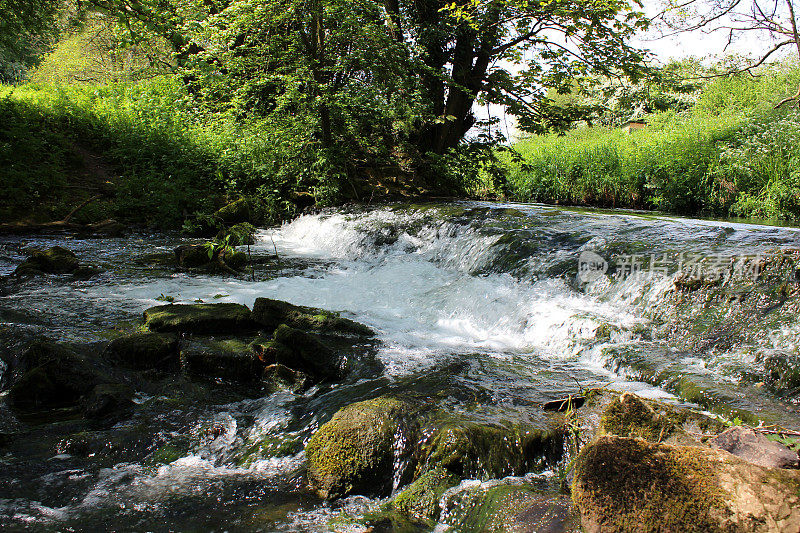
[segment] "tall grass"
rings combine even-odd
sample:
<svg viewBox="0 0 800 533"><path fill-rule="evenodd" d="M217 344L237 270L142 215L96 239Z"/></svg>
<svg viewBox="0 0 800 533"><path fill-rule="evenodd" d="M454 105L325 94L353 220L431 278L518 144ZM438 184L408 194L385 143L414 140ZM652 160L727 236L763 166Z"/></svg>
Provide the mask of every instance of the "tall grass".
<svg viewBox="0 0 800 533"><path fill-rule="evenodd" d="M146 82L56 86L28 85L0 88L0 167L3 175L0 186L0 217L8 218L33 211L33 217L38 206L48 205L49 217L61 215L69 206L47 204L48 197L59 196L59 187L69 183L78 164L74 152L75 144L96 152L115 170L115 201L106 204L106 215L162 227L179 225L189 213L214 209L228 193L259 195L264 201L266 219L281 218L290 207L283 201L292 187L270 156L274 143L258 125L198 109L180 81L170 77L160 77Z"/></svg>
<svg viewBox="0 0 800 533"><path fill-rule="evenodd" d="M524 165L511 165L509 185L512 196L519 200L552 203L654 209L685 214L703 214L800 220L800 114L795 107L774 111L771 106L800 82L800 69L784 67L766 71L759 77L740 76L717 79L707 84L693 109L683 113L666 112L649 116L647 128L629 134L619 129L601 128L580 128L562 136L533 136L518 142L514 148L523 156Z"/></svg>

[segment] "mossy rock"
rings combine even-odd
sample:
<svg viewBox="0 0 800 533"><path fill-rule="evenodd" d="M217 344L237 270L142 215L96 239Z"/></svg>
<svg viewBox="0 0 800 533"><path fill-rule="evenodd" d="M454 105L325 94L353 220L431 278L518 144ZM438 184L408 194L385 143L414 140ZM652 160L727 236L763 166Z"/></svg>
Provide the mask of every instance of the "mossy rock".
<svg viewBox="0 0 800 533"><path fill-rule="evenodd" d="M303 449L302 443L297 436L268 434L249 440L244 444L243 449L234 460L237 466L249 467L258 460L266 459L274 457L278 458L296 455Z"/></svg>
<svg viewBox="0 0 800 533"><path fill-rule="evenodd" d="M344 376L346 362L345 358L329 348L313 335L285 325L281 325L274 331L274 340L262 346L263 356L268 363L276 363L306 374L312 381L317 382L325 380L338 380Z"/></svg>
<svg viewBox="0 0 800 533"><path fill-rule="evenodd" d="M414 420L414 407L406 401L385 396L370 400L354 403L339 410L330 421L321 426L306 445L306 455L308 459L308 476L311 487L323 498L333 499L353 494L384 496L392 491L394 482L401 484L409 479L415 465L413 458L414 445L417 441L418 428Z"/></svg>
<svg viewBox="0 0 800 533"><path fill-rule="evenodd" d="M79 261L76 255L71 251L58 245L45 250L35 250L31 254L15 271L15 275L32 275L38 273L60 274L73 273L79 266Z"/></svg>
<svg viewBox="0 0 800 533"><path fill-rule="evenodd" d="M571 436L578 441L573 443L576 451L599 435L609 435L640 438L653 442L690 445L701 445L696 436L700 434L717 433L723 430L724 426L719 420L697 412L662 402L646 399L627 392L621 392L605 389L592 389L585 393L586 402L584 406L570 414Z"/></svg>
<svg viewBox="0 0 800 533"><path fill-rule="evenodd" d="M316 308L293 305L287 302L265 298L257 298L253 306L253 319L263 326L268 330L275 330L281 323L297 329L322 333L345 334L352 334L364 336L371 336L375 333L366 326L357 322L341 317L338 313L331 312Z"/></svg>
<svg viewBox="0 0 800 533"><path fill-rule="evenodd" d="M703 447L663 445L635 439L603 435L581 451L575 462L575 476L572 486L573 500L580 510L582 525L586 532L725 532L800 531L800 472L795 470L769 469L748 463L724 451Z"/></svg>
<svg viewBox="0 0 800 533"><path fill-rule="evenodd" d="M179 360L178 339L174 335L154 333L139 333L115 339L109 343L105 351L106 355L112 360L134 369L144 369L173 370L179 368Z"/></svg>
<svg viewBox="0 0 800 533"><path fill-rule="evenodd" d="M249 343L240 339L193 339L186 342L180 353L180 361L184 370L191 374L219 378L244 383L257 381L261 379L265 365L252 350Z"/></svg>
<svg viewBox="0 0 800 533"><path fill-rule="evenodd" d="M112 380L84 357L62 346L52 343L39 342L27 351L27 356L24 365L26 369L11 387L8 396L9 404L17 409L28 410L74 406L98 384L111 382Z"/></svg>
<svg viewBox="0 0 800 533"><path fill-rule="evenodd" d="M428 524L437 520L440 511L439 502L446 490L460 483L460 478L443 467L435 467L422 475L401 492L395 496L391 503L392 507L412 521Z"/></svg>
<svg viewBox="0 0 800 533"><path fill-rule="evenodd" d="M72 272L73 277L78 280L87 280L99 275L106 271L102 268L94 265L81 265Z"/></svg>
<svg viewBox="0 0 800 533"><path fill-rule="evenodd" d="M311 381L305 373L291 369L281 364L272 364L263 369L263 380L270 385L273 390L288 390L295 393L301 392L306 389L311 385Z"/></svg>
<svg viewBox="0 0 800 533"><path fill-rule="evenodd" d="M797 354L773 354L764 358L763 363L764 370L763 381L773 389L782 392L800 390L800 359Z"/></svg>
<svg viewBox="0 0 800 533"><path fill-rule="evenodd" d="M220 230L216 237L218 240L222 240L228 237L228 244L232 246L239 246L255 244L256 227L251 224L246 222L236 224L229 228Z"/></svg>
<svg viewBox="0 0 800 533"><path fill-rule="evenodd" d="M251 319L250 310L244 305L233 303L219 303L215 304L172 304L152 307L144 311L144 320L146 325L151 331L160 332L174 332L202 334L227 333L236 333L256 330L257 326Z"/></svg>
<svg viewBox="0 0 800 533"><path fill-rule="evenodd" d="M455 531L462 533L521 533L550 531L555 532L578 531L579 524L577 514L574 510L568 497L562 495L541 493L529 486L517 484L505 484L501 483L468 488L447 498L442 520Z"/></svg>
<svg viewBox="0 0 800 533"><path fill-rule="evenodd" d="M133 401L134 393L132 388L123 384L98 384L83 400L83 412L85 417L99 423L112 424L130 415L135 405Z"/></svg>
<svg viewBox="0 0 800 533"><path fill-rule="evenodd" d="M250 202L245 198L240 198L226 205L215 212L214 217L229 225L250 222L252 218L251 207Z"/></svg>
<svg viewBox="0 0 800 533"><path fill-rule="evenodd" d="M174 252L176 261L179 266L187 268L198 268L206 265L212 260L209 256L209 252L207 247L201 244L195 245L182 245L175 248Z"/></svg>
<svg viewBox="0 0 800 533"><path fill-rule="evenodd" d="M525 424L512 424L507 427L482 423L466 420L447 421L431 433L431 438L422 446L425 459L425 468L440 465L461 478L486 479L499 478L510 475L521 475L535 468L543 469L548 465L554 464L562 457L565 435L563 428L555 427L550 430L544 430Z"/></svg>

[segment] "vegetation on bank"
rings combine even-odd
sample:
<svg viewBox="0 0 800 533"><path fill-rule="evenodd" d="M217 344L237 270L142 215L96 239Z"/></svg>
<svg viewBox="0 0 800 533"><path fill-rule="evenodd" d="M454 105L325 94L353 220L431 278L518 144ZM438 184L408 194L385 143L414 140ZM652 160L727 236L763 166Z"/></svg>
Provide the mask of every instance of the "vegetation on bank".
<svg viewBox="0 0 800 533"><path fill-rule="evenodd" d="M302 183L302 176L286 176L286 162L271 152L269 138L259 124L201 112L178 79L163 76L145 82L96 85L28 85L0 88L0 163L4 177L0 186L0 220L25 219L35 221L61 219L85 199L100 196L75 214L75 222L92 222L109 217L159 227L178 227L195 213L210 213L241 194L256 199L257 212L253 219L263 223L274 222L291 214L295 206L288 201L293 188Z"/></svg>
<svg viewBox="0 0 800 533"><path fill-rule="evenodd" d="M783 65L762 70L757 77L747 73L710 80L697 93L695 104L683 111L667 110L650 114L645 129L629 133L618 127L581 127L561 136L552 135L526 137L513 147L522 155L522 162L510 163L509 195L516 200L550 203L652 209L690 215L736 216L800 221L800 111L794 106L774 107L800 80L800 67Z"/></svg>

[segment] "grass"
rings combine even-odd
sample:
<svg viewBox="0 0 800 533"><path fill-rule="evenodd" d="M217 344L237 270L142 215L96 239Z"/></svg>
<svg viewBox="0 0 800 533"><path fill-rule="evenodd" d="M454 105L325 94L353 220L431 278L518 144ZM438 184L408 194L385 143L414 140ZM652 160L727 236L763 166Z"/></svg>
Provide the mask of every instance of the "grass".
<svg viewBox="0 0 800 533"><path fill-rule="evenodd" d="M21 220L39 221L57 219L67 214L81 198L97 191L102 174L109 174L114 193L112 198L93 203L78 214L88 222L110 217L157 227L176 227L193 212L208 212L220 206L229 197L242 194L260 197L264 222L275 221L287 215L292 207L280 198L287 198L294 184L278 171L270 155L272 144L259 125L204 111L196 107L180 81L169 77L160 77L145 82L96 85L28 85L0 88L0 221Z"/></svg>
<svg viewBox="0 0 800 533"><path fill-rule="evenodd" d="M665 112L648 116L648 128L630 134L615 128L580 128L561 136L534 136L519 141L514 148L523 156L524 164L510 164L509 189L515 200L563 204L652 209L691 215L737 216L798 221L800 217L800 112L794 107L772 110L772 105L797 87L800 77L800 67L784 66L765 71L759 78L744 75L714 80L708 83L692 109L684 113Z"/></svg>

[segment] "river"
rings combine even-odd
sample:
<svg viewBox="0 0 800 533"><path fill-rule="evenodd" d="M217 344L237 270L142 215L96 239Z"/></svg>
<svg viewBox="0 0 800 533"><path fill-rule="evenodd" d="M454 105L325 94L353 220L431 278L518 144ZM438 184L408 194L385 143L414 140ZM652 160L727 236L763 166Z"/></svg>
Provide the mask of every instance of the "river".
<svg viewBox="0 0 800 533"><path fill-rule="evenodd" d="M779 248L800 248L798 228L658 216L646 213L558 208L546 206L471 202L343 208L300 217L280 227L261 229L249 252L257 260L253 275L224 277L177 271L168 261L174 247L188 240L176 235L133 234L123 238L73 239L54 237L0 238L0 274L7 275L23 260L25 247L66 246L86 262L102 265L105 273L85 281L55 276L22 281L7 277L0 286L0 345L6 352L18 350L40 334L100 351L109 338L137 327L143 310L167 299L177 302L236 302L251 306L261 296L338 311L375 329L379 341L369 349L382 368L379 373L358 372L340 384L316 386L300 395L284 392L262 395L221 382L193 384L186 378L175 389L201 388L170 403L168 387L160 395L139 391L135 416L101 432L106 445L85 453L75 453L76 434L88 431L68 419L43 423L18 420L5 405L0 408L0 431L23 433L0 451L0 523L4 528L41 530L326 531L328 520L343 509L355 512L377 503L361 496L327 504L304 490L304 441L341 406L393 390L416 390L444 407L487 419L522 419L536 424L540 404L590 387L612 384L613 388L683 404L675 390L653 380L639 381L641 365L628 365L631 352L644 361L666 360L672 371L715 383L753 412L773 409L785 425L800 427L795 403L758 385L759 363L770 350L797 355L800 323L783 323L759 345L734 345L714 350L682 351L654 333L655 312L682 264L701 258L705 269L731 257L754 256ZM268 436L289 444L281 453L242 462L242 450ZM164 448L178 451L165 459ZM538 479L549 472L529 474Z"/></svg>

